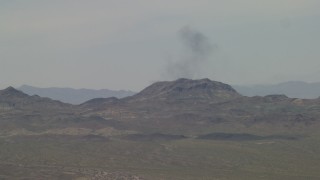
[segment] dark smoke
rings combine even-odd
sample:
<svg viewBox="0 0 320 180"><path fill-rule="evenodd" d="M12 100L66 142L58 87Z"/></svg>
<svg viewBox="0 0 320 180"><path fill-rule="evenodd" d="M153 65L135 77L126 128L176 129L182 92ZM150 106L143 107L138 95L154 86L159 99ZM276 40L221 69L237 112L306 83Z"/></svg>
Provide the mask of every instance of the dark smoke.
<svg viewBox="0 0 320 180"><path fill-rule="evenodd" d="M198 76L201 76L201 71L202 67L208 64L210 56L215 47L210 43L208 39L204 34L189 27L184 27L178 31L179 38L181 41L185 49L184 53L178 61L169 63L167 69L167 75L170 79L185 78L189 78L191 79L198 78Z"/></svg>

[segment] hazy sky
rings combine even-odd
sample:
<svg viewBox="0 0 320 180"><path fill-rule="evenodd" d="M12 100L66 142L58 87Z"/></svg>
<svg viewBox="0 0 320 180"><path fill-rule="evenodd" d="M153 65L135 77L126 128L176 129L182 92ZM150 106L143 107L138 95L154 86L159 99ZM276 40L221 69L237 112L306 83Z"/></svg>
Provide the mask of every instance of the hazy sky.
<svg viewBox="0 0 320 180"><path fill-rule="evenodd" d="M253 84L274 83L292 80L301 80L309 82L320 81L320 0L314 0L131 0L0 0L0 89L10 85L16 87L25 84L42 87L56 87L127 89L138 91L154 81L174 79L183 76L194 78L206 77L231 84Z"/></svg>

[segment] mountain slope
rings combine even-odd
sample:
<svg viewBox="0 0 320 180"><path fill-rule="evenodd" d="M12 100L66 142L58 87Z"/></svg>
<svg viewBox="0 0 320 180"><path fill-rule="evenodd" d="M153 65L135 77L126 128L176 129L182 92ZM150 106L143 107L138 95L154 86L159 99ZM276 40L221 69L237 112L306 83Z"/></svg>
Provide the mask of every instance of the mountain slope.
<svg viewBox="0 0 320 180"><path fill-rule="evenodd" d="M44 98L36 95L30 96L26 94L21 91L17 90L12 87L9 87L3 90L0 90L0 101L1 107L5 107L13 109L26 109L39 111L42 110L65 109L71 107L71 105L63 103L59 101L53 100L49 98Z"/></svg>
<svg viewBox="0 0 320 180"><path fill-rule="evenodd" d="M44 98L36 95L30 96L22 92L11 87L9 87L3 90L0 90L0 136L22 135L20 136L29 135L72 135L76 136L81 135L87 135L94 134L96 130L103 134L118 132L113 128L118 124L111 120L106 120L98 116L92 116L84 114L84 110L79 106L69 104L47 98Z"/></svg>

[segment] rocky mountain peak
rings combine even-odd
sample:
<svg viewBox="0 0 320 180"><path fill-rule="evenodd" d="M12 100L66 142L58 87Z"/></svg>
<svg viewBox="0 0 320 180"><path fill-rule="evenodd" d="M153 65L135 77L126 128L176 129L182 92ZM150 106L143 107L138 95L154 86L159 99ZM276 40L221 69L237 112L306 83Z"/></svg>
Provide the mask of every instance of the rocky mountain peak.
<svg viewBox="0 0 320 180"><path fill-rule="evenodd" d="M70 106L71 107L69 104L65 104L48 98L44 98L36 95L30 96L12 87L8 87L8 88L1 90L0 91L0 105L4 107L16 108L23 109L30 109L35 110L44 109L48 108L51 109L58 108L56 109L62 108L60 109L66 108Z"/></svg>
<svg viewBox="0 0 320 180"><path fill-rule="evenodd" d="M172 82L173 86L177 87L184 90L191 90L195 89L204 90L217 90L215 91L222 90L232 92L236 93L236 92L231 86L217 81L213 81L207 78L203 79L195 80L186 79L182 78Z"/></svg>
<svg viewBox="0 0 320 180"><path fill-rule="evenodd" d="M0 96L13 97L28 97L28 95L24 93L23 92L16 89L10 86L3 90L0 90Z"/></svg>
<svg viewBox="0 0 320 180"><path fill-rule="evenodd" d="M214 81L209 80L211 79L204 79L194 80L181 78L175 81L169 81L157 82L153 84L146 88L132 98L145 99L203 99L211 100L215 99L225 99L232 98L240 96L231 86L220 82Z"/></svg>

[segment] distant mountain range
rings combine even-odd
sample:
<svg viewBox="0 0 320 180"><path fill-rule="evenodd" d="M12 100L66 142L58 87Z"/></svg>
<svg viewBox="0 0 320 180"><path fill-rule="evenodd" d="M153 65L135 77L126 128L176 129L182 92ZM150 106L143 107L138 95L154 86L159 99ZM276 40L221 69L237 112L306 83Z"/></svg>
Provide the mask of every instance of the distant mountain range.
<svg viewBox="0 0 320 180"><path fill-rule="evenodd" d="M49 88L43 88L35 87L27 85L22 85L22 86L18 88L20 90L29 95L38 95L42 97L46 97L63 102L73 104L80 104L91 99L96 98L105 98L112 97L121 98L133 95L135 92L123 90L116 91L116 90L103 89L99 90L87 89L83 89L63 88L59 88L55 87Z"/></svg>
<svg viewBox="0 0 320 180"><path fill-rule="evenodd" d="M35 129L40 132L47 128L58 127L87 128L89 133L93 129L112 126L111 127L115 129L133 131L143 133L166 133L196 136L205 132L210 133L215 129L220 131L222 129L232 132L240 128L245 128L244 134L250 130L259 132L263 131L276 133L275 126L281 133L289 129L292 133L294 128L298 128L300 133L301 128L309 129L320 126L319 116L320 117L319 105L320 99L303 99L289 98L284 95L273 95L249 97L243 96L234 89L230 85L208 79L193 80L187 79L179 79L175 81L169 81L157 82L147 87L140 92L134 95L122 98L109 97L107 98L96 98L77 105L73 105L57 101L61 96L51 98L39 97L44 96L48 97L50 94L41 94L34 91L31 93L40 95L28 95L11 87L0 91L0 119L2 114L3 122L0 122L0 127L23 128L31 131ZM57 88L52 88L51 94L56 95L65 92L65 89ZM75 96L78 91L90 92L90 90L74 90L70 89L69 96ZM89 98L84 92L82 95ZM15 124L11 124L15 121L20 121ZM63 97L67 97L66 92ZM81 96L81 92L77 97Z"/></svg>
<svg viewBox="0 0 320 180"><path fill-rule="evenodd" d="M257 85L247 86L237 85L233 85L233 87L236 91L245 96L264 96L274 94L282 94L292 98L312 99L317 98L320 96L320 82L314 83L310 83L299 81L289 81L291 82L286 82L273 85Z"/></svg>
<svg viewBox="0 0 320 180"><path fill-rule="evenodd" d="M27 85L20 86L18 89L29 95L38 95L42 97L46 97L63 102L73 104L80 104L92 99L99 98L107 98L111 97L122 98L134 95L136 93L132 91L122 90L117 91L115 90L103 89L99 90L89 89L58 88L57 87L47 88L43 88L35 87ZM242 95L251 97L256 96L263 96L275 94L280 94L285 95L291 98L313 99L320 97L320 82L316 83L310 83L299 81L292 81L271 85L253 85L249 86L241 85L231 85L235 90ZM159 85L154 87L160 91L161 89L160 85Z"/></svg>

